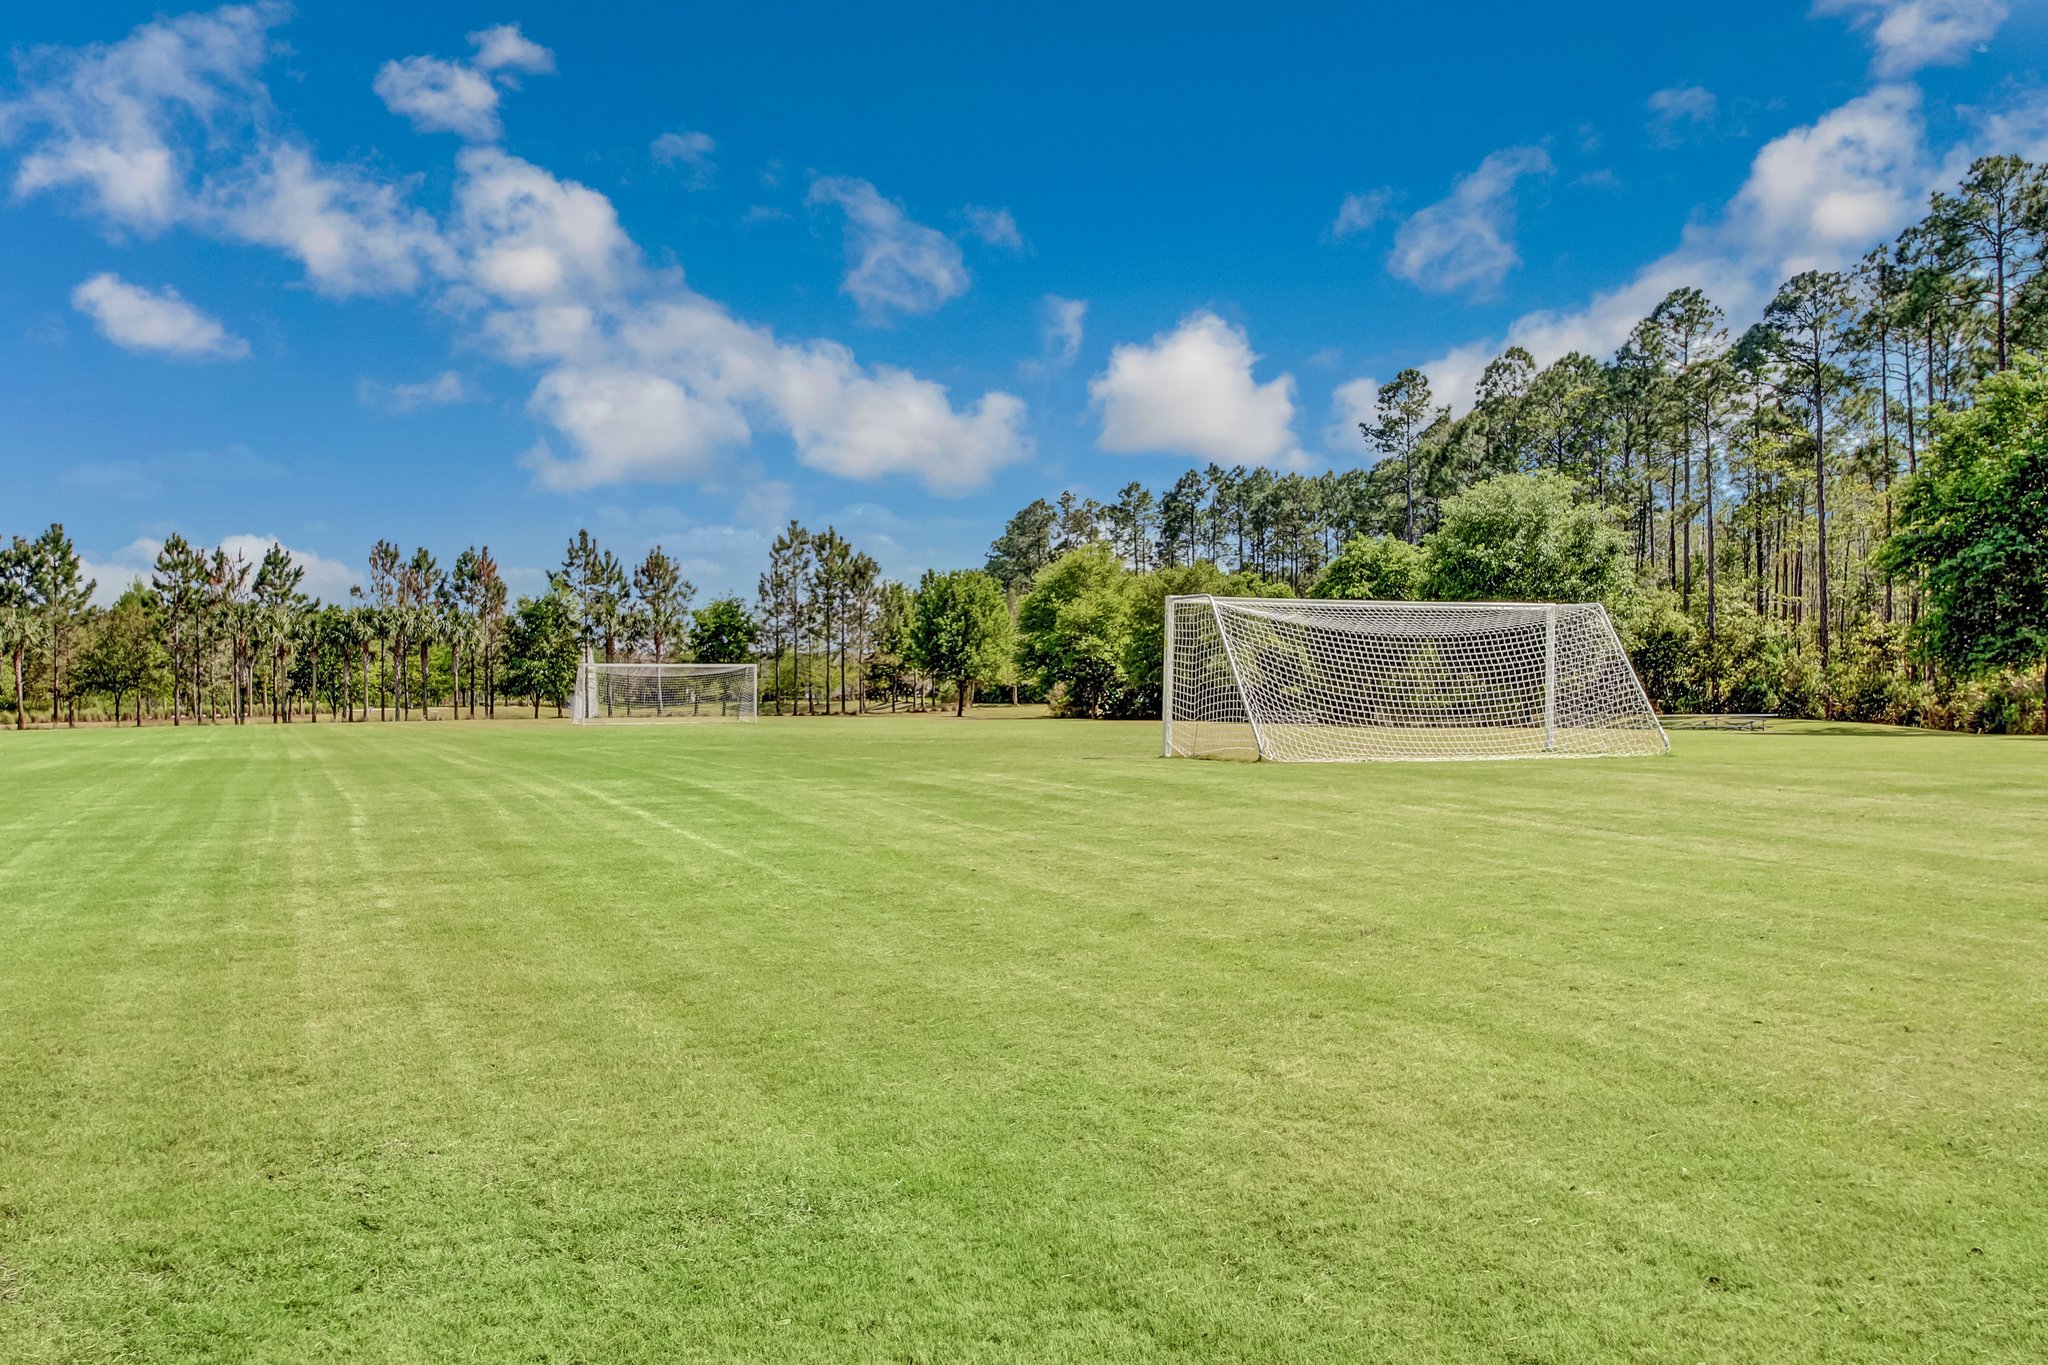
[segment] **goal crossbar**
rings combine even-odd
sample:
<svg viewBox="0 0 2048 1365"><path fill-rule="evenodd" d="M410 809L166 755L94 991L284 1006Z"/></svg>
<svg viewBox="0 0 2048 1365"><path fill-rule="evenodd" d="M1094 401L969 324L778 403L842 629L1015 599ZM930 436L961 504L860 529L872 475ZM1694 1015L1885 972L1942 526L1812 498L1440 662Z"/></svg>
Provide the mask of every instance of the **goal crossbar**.
<svg viewBox="0 0 2048 1365"><path fill-rule="evenodd" d="M752 722L758 720L758 667L754 663L724 664L601 662L586 659L579 665L571 708L571 719L578 725L600 724L686 722Z"/></svg>
<svg viewBox="0 0 2048 1365"><path fill-rule="evenodd" d="M1166 604L1162 720L1166 755L1260 758L1285 761L1460 760L1662 753L1667 739L1604 609L1598 603L1422 602L1227 598L1202 595L1170 597Z"/></svg>

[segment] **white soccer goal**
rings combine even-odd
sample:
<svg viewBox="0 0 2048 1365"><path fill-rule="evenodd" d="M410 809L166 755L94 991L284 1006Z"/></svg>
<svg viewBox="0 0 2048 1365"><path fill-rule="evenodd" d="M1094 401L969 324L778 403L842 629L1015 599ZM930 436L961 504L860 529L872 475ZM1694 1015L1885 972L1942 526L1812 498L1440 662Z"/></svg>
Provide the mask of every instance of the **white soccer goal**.
<svg viewBox="0 0 2048 1365"><path fill-rule="evenodd" d="M757 665L750 664L606 663L584 660L579 667L570 713L575 724L723 721L752 722L758 719Z"/></svg>
<svg viewBox="0 0 2048 1365"><path fill-rule="evenodd" d="M1298 761L1451 760L1657 754L1669 743L1606 614L1599 604L1381 602L1181 596L1166 601L1163 691L1164 754Z"/></svg>

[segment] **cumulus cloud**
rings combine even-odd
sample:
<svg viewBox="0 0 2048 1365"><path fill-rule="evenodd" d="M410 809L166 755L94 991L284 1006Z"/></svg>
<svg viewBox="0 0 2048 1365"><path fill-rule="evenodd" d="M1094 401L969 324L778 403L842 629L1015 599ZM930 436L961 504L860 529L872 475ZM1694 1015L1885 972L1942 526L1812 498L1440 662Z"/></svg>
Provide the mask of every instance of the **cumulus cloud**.
<svg viewBox="0 0 2048 1365"><path fill-rule="evenodd" d="M234 239L278 249L300 261L315 289L334 296L412 291L429 270L445 268L449 256L436 224L426 213L407 205L399 188L354 168L322 165L305 147L278 141L254 152L235 175L208 195L208 222L214 229Z"/></svg>
<svg viewBox="0 0 2048 1365"><path fill-rule="evenodd" d="M967 205L961 212L971 234L988 245L1012 251L1023 251L1025 244L1014 218L1009 209Z"/></svg>
<svg viewBox="0 0 2048 1365"><path fill-rule="evenodd" d="M424 132L451 132L473 142L497 141L502 132L499 116L500 85L517 86L513 72L540 74L554 71L553 53L526 38L516 25L498 25L468 35L476 54L469 63L424 56L411 56L386 62L373 81L373 89L391 111L409 119L416 130Z"/></svg>
<svg viewBox="0 0 2048 1365"><path fill-rule="evenodd" d="M280 5L239 6L142 25L117 43L37 50L21 61L22 94L0 107L0 131L27 138L28 147L13 176L17 194L75 192L85 209L118 226L152 232L179 225L226 239L281 248L302 261L314 286L331 295L412 289L439 247L431 219L405 205L399 189L355 169L324 166L304 146L274 131L268 95L256 73L271 51L267 31L286 14Z"/></svg>
<svg viewBox="0 0 2048 1365"><path fill-rule="evenodd" d="M501 24L468 34L468 39L475 51L472 65L486 72L514 71L535 74L552 73L555 69L554 55L550 50L526 38L517 24Z"/></svg>
<svg viewBox="0 0 2048 1365"><path fill-rule="evenodd" d="M385 383L367 378L358 379L357 398L361 404L398 414L410 413L429 407L450 405L474 401L478 395L458 371L446 370L426 380L408 383Z"/></svg>
<svg viewBox="0 0 2048 1365"><path fill-rule="evenodd" d="M462 157L457 231L476 293L486 297L485 330L509 356L549 362L528 408L561 435L566 449L537 445L524 462L544 486L570 490L626 481L689 479L712 482L761 428L782 432L805 465L855 480L907 475L944 494L982 487L994 470L1029 457L1022 400L997 391L957 408L943 386L892 366L863 366L845 346L826 340L791 343L744 321L672 278L647 272L606 198L502 152L473 150Z"/></svg>
<svg viewBox="0 0 2048 1365"><path fill-rule="evenodd" d="M716 148L715 140L705 133L692 131L662 133L650 145L650 154L657 163L669 166L680 165L687 170L689 187L693 189L709 188L715 173L715 163L712 158Z"/></svg>
<svg viewBox="0 0 2048 1365"><path fill-rule="evenodd" d="M1346 195L1330 228L1331 238L1338 240L1368 231L1386 217L1394 198L1393 190L1382 188L1366 192Z"/></svg>
<svg viewBox="0 0 2048 1365"><path fill-rule="evenodd" d="M90 208L120 226L155 231L187 219L194 211L187 183L193 163L187 142L222 122L247 117L264 99L254 74L268 53L268 30L285 17L282 5L238 6L141 25L120 42L71 48L43 47L18 58L21 94L0 106L0 134L34 133L32 145L17 167L12 187L19 196L69 188L80 192Z"/></svg>
<svg viewBox="0 0 2048 1365"><path fill-rule="evenodd" d="M889 313L928 314L968 290L970 279L958 244L940 232L911 220L901 205L881 195L869 181L848 177L824 177L813 182L807 203L839 207L845 215L848 268L841 287L870 319L880 319Z"/></svg>
<svg viewBox="0 0 2048 1365"><path fill-rule="evenodd" d="M1157 335L1147 344L1121 344L1113 350L1107 369L1090 382L1091 400L1101 416L1100 448L1111 453L1167 453L1229 463L1271 464L1291 461L1298 453L1293 431L1295 380L1287 374L1260 385L1252 374L1258 359L1243 332L1209 311L1193 313L1173 331Z"/></svg>
<svg viewBox="0 0 2048 1365"><path fill-rule="evenodd" d="M1537 146L1507 148L1488 155L1474 172L1459 181L1448 198L1425 207L1403 222L1397 232L1388 268L1395 276L1432 292L1449 292L1464 289L1489 290L1521 262L1512 238L1515 221L1515 188L1524 177L1549 175L1553 168L1549 155Z"/></svg>
<svg viewBox="0 0 2048 1365"><path fill-rule="evenodd" d="M1053 363L1064 365L1072 363L1077 357L1083 339L1085 316L1088 304L1084 301L1048 294L1042 300L1044 350Z"/></svg>
<svg viewBox="0 0 2048 1365"><path fill-rule="evenodd" d="M2010 12L2005 0L1817 0L1814 13L1847 15L1854 26L1868 32L1873 49L1872 72L1882 78L1902 77L1929 65L1961 64L1977 47L1990 39Z"/></svg>
<svg viewBox="0 0 2048 1365"><path fill-rule="evenodd" d="M355 571L345 563L308 551L285 546L273 535L244 534L224 536L218 546L230 556L239 555L251 564L259 563L273 544L280 545L304 572L299 591L329 602L346 599L349 588L358 581ZM81 574L96 583L92 599L95 605L112 605L133 583L146 583L153 574L155 558L162 548L162 540L142 536L102 557L81 554Z"/></svg>
<svg viewBox="0 0 2048 1365"><path fill-rule="evenodd" d="M1324 446L1333 454L1357 456L1370 453L1363 444L1358 424L1375 422L1377 418L1376 404L1380 383L1376 377L1362 376L1339 385L1332 394L1330 420L1323 433Z"/></svg>
<svg viewBox="0 0 2048 1365"><path fill-rule="evenodd" d="M91 318L102 336L127 350L190 359L241 359L250 352L247 342L229 333L222 324L184 300L172 286L155 291L128 283L108 271L79 284L70 297L74 308Z"/></svg>
<svg viewBox="0 0 2048 1365"><path fill-rule="evenodd" d="M349 588L359 582L356 571L347 564L306 550L284 545L276 536L267 534L238 534L222 537L218 547L232 557L238 554L252 564L258 564L273 545L283 548L295 565L304 571L299 590L309 596L335 602L347 597Z"/></svg>
<svg viewBox="0 0 2048 1365"><path fill-rule="evenodd" d="M1718 113L1718 99L1711 91L1699 85L1670 87L1656 91L1645 102L1652 116L1649 126L1652 139L1661 145L1670 146L1679 142L1679 126L1712 124Z"/></svg>
<svg viewBox="0 0 2048 1365"><path fill-rule="evenodd" d="M500 137L499 91L487 74L468 65L425 56L413 56L387 62L376 75L372 88L391 111L409 119L416 130L425 132L450 131L473 141L491 141Z"/></svg>
<svg viewBox="0 0 2048 1365"><path fill-rule="evenodd" d="M1699 286L1739 324L1758 315L1779 281L1806 269L1841 268L1917 214L1934 188L1954 178L1968 159L1964 148L1938 158L1928 147L1918 90L1908 84L1879 86L1760 148L1742 186L1715 217L1687 226L1678 247L1576 310L1530 312L1510 326L1504 339L1473 342L1453 349L1423 367L1441 397L1463 409L1486 362L1506 345L1521 345L1544 364L1574 349L1595 355L1611 352L1669 291L1682 286Z"/></svg>
<svg viewBox="0 0 2048 1365"><path fill-rule="evenodd" d="M88 212L123 227L180 227L287 253L323 293L423 293L498 359L535 373L528 409L552 434L526 458L539 483L567 489L649 478L729 481L744 449L763 432L785 436L803 464L852 479L910 477L943 494L967 491L1031 452L1021 400L997 390L957 404L943 385L896 367L863 364L838 342L783 340L686 287L678 270L651 269L606 196L484 142L458 152L452 211L441 221L412 204L413 185L361 166L324 164L303 144L280 135L259 72L280 9L261 7L145 24L116 44L33 53L20 97L4 107L8 128L28 141L16 187L25 193L75 191ZM957 243L915 223L863 181L821 182L816 198L846 210L852 255L848 292L879 308L929 309L967 287ZM240 344L194 311L177 329L162 321L176 294L139 291L111 276L86 290L79 304L162 350L226 353ZM552 59L513 30L483 30L473 65L503 83L508 72L548 70ZM364 401L400 408L450 400L468 386L451 372L420 385L366 385Z"/></svg>

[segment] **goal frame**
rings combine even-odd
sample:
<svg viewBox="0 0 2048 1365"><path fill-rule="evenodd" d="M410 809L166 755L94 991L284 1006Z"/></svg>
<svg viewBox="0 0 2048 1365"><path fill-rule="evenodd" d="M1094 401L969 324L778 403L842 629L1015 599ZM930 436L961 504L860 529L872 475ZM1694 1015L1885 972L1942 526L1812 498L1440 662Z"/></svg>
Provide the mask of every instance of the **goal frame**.
<svg viewBox="0 0 2048 1365"><path fill-rule="evenodd" d="M1655 753L1669 752L1669 739L1603 606L1597 603L1463 602L1402 602L1330 599L1332 607L1341 602L1357 610L1374 609L1395 615L1407 612L1539 614L1543 625L1542 661L1541 750L1526 753L1361 755L1354 759L1307 759L1299 761L1495 761L1521 757L1596 757L1599 753L1566 753L1559 751L1558 658L1559 613L1591 614L1605 643L1624 673L1644 723L1629 727L1654 736ZM1180 756L1175 744L1177 624L1180 612L1200 609L1211 613L1259 760L1283 761L1269 742L1264 722L1250 701L1232 633L1223 627L1220 608L1235 606L1255 611L1287 604L1300 606L1304 599L1222 598L1213 594L1169 594L1164 605L1162 664L1161 755Z"/></svg>
<svg viewBox="0 0 2048 1365"><path fill-rule="evenodd" d="M759 718L759 666L755 662L722 664L633 661L604 662L585 656L579 663L571 701L571 720L574 725L687 725L757 723ZM626 715L601 714L598 680L608 670L622 675L653 676L656 680L725 677L740 677L746 679L744 704L737 713L703 714L670 714L659 709Z"/></svg>

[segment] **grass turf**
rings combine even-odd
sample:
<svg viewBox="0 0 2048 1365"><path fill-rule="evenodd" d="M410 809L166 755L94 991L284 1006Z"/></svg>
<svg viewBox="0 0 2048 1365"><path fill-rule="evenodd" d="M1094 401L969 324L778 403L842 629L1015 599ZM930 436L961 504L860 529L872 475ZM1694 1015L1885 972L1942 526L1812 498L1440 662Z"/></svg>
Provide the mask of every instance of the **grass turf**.
<svg viewBox="0 0 2048 1365"><path fill-rule="evenodd" d="M1838 1360L2038 1359L2048 1344L2048 945L2044 743L1818 727L1776 735L1679 734L1665 760L1303 768L1157 760L1154 727L926 717L606 731L501 723L45 733L0 739L0 1359L39 1360Z"/></svg>

